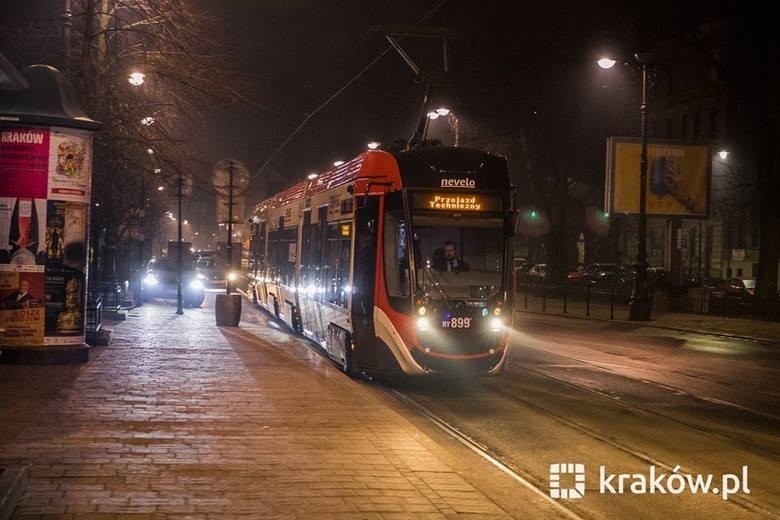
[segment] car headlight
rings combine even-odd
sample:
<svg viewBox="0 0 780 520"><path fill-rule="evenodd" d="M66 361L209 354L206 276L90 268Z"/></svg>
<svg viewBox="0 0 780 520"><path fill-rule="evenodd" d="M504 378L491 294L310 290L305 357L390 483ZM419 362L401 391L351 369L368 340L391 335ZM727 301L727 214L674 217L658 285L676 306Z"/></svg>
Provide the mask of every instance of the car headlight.
<svg viewBox="0 0 780 520"><path fill-rule="evenodd" d="M148 286L152 286L157 285L158 281L155 275L151 273L148 273L144 278L142 283Z"/></svg>
<svg viewBox="0 0 780 520"><path fill-rule="evenodd" d="M197 273L196 277L197 277L198 280L202 280L206 278L206 276L205 275L201 273Z"/></svg>
<svg viewBox="0 0 780 520"><path fill-rule="evenodd" d="M200 290L204 288L203 282L199 279L195 279L190 282L189 287L192 289L196 290Z"/></svg>

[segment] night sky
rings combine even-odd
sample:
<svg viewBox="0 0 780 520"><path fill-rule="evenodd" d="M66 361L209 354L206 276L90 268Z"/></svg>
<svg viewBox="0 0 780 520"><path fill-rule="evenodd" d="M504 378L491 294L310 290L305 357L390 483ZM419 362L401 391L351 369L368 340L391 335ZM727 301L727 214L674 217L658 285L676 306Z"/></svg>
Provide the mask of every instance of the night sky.
<svg viewBox="0 0 780 520"><path fill-rule="evenodd" d="M206 131L195 145L206 166L228 156L244 161L255 178L249 193L249 203L259 200L268 186L275 189L303 178L309 171L327 168L334 160L354 157L372 140L388 143L410 137L416 125L424 89L395 51L387 52L328 105L318 112L258 176L258 171L305 118L389 47L381 31L374 26L419 24L451 30L451 84L436 87L431 105L449 107L459 115L462 145L481 145L506 136L535 117L546 118L588 134L592 125L604 122L605 116L636 119L636 90L628 80L607 92L599 88L605 81L594 66L594 59L605 51L621 57L653 46L653 38L677 36L695 18L703 18L717 11L717 3L656 1L529 2L497 0L475 2L466 0L340 1L296 0L197 2L193 6L217 15L222 21L224 36L233 52L226 65L237 68L251 81L250 96L263 108L255 112L218 106L205 109ZM4 15L0 26L13 27L32 17L57 18L62 0L3 0ZM404 46L426 72L441 70L439 41L413 38L402 41ZM451 145L453 135L443 120L431 123L430 136ZM593 145L602 156L604 132L625 127L618 122L612 128L592 128ZM603 163L592 164L590 170L603 172Z"/></svg>

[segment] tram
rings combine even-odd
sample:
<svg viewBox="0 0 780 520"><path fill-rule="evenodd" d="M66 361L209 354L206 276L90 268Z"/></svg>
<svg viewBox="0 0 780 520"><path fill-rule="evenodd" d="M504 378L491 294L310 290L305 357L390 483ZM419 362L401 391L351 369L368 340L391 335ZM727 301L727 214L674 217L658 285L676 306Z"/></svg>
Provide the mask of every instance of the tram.
<svg viewBox="0 0 780 520"><path fill-rule="evenodd" d="M505 160L485 152L461 148L431 147L395 153L371 149L349 161L297 184L256 205L250 218L250 263L254 271L250 288L254 302L298 332L313 340L348 373L425 375L435 373L498 373L507 360L512 316L513 237L514 225L513 192Z"/></svg>

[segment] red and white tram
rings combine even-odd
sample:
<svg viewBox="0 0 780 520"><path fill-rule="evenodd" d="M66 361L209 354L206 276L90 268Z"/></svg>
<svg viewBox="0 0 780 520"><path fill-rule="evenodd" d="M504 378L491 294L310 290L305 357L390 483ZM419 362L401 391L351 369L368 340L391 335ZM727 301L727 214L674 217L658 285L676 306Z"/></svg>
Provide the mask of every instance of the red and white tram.
<svg viewBox="0 0 780 520"><path fill-rule="evenodd" d="M397 153L369 150L352 160L290 188L258 204L251 217L251 265L255 268L251 289L256 302L298 332L318 343L347 372L424 374L435 373L497 373L507 359L512 315L512 190L505 160L487 153L469 149L431 147Z"/></svg>

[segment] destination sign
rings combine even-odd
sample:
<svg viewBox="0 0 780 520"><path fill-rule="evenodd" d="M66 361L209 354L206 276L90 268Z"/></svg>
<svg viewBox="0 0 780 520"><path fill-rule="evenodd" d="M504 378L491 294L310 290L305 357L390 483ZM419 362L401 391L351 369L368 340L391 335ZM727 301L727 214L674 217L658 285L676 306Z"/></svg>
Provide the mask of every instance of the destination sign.
<svg viewBox="0 0 780 520"><path fill-rule="evenodd" d="M493 195L473 194L468 195L453 193L429 192L423 193L415 193L413 196L413 205L415 209L438 211L461 211L466 212L497 211L501 211L501 201L500 196Z"/></svg>

